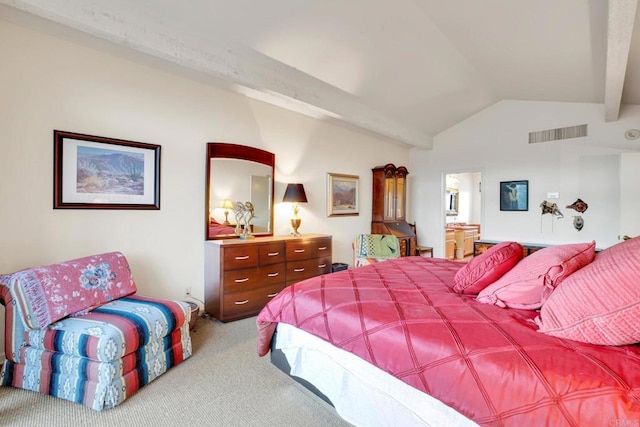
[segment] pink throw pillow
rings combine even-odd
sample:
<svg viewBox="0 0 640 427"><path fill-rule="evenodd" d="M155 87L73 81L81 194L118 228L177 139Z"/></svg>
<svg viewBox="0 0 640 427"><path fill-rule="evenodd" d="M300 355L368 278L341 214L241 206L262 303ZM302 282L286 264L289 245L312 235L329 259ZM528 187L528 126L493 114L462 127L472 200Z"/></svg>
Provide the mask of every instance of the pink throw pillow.
<svg viewBox="0 0 640 427"><path fill-rule="evenodd" d="M640 237L636 237L608 248L597 254L594 261L565 280L551 295L542 307L540 314L535 320L540 327L539 331L554 336L600 345L624 345L640 342Z"/></svg>
<svg viewBox="0 0 640 427"><path fill-rule="evenodd" d="M592 262L595 255L595 242L587 243L560 245L543 248L524 258L514 267L499 279L480 292L477 298L479 302L505 307L538 310L557 285L574 272Z"/></svg>
<svg viewBox="0 0 640 427"><path fill-rule="evenodd" d="M503 242L491 247L482 254L475 257L455 274L453 288L455 292L466 294L477 294L489 285L501 277L522 259L523 255L523 248L518 242Z"/></svg>

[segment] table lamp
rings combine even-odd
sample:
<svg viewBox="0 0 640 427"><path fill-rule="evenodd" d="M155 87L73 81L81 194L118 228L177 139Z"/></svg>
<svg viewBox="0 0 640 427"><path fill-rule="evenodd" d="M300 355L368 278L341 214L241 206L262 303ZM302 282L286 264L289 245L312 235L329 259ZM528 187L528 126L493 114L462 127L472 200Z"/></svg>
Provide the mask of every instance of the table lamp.
<svg viewBox="0 0 640 427"><path fill-rule="evenodd" d="M295 183L288 183L283 199L283 202L293 202L293 216L290 221L293 232L290 234L297 238L302 235L297 231L301 223L301 220L298 215L299 208L297 203L306 203L307 200L303 184Z"/></svg>
<svg viewBox="0 0 640 427"><path fill-rule="evenodd" d="M226 210L224 210L225 220L222 225L230 225L230 223L228 220L229 209L234 209L234 203L229 200L226 199L222 201L221 207Z"/></svg>

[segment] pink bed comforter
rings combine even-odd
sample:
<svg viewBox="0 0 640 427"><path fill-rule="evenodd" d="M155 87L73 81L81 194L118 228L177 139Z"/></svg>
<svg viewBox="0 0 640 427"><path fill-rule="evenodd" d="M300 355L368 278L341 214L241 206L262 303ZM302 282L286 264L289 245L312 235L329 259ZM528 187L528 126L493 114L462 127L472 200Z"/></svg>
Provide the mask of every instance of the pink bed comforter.
<svg viewBox="0 0 640 427"><path fill-rule="evenodd" d="M358 356L412 386L438 399L481 425L591 426L640 425L640 346L606 347L555 338L538 332L532 320L537 313L533 311L510 309L479 303L473 297L457 294L451 288L453 277L462 264L441 259L406 257L309 279L286 288L261 311L258 317L258 353L262 356L268 353L270 341L277 322L291 324Z"/></svg>

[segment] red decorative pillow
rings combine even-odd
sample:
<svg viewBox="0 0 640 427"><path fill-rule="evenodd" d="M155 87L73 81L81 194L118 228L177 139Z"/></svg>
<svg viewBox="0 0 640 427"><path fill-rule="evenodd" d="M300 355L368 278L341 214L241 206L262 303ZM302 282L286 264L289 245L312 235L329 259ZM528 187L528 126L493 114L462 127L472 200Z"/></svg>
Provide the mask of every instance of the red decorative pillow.
<svg viewBox="0 0 640 427"><path fill-rule="evenodd" d="M455 274L453 288L457 293L472 294L477 294L489 285L501 277L522 259L523 255L523 248L519 243L513 242L503 242L491 247L481 255L475 257Z"/></svg>
<svg viewBox="0 0 640 427"><path fill-rule="evenodd" d="M528 309L539 309L555 287L571 274L593 261L595 254L595 242L552 246L537 251L521 260L518 264L496 281L481 291L476 299L480 302L497 305L501 307Z"/></svg>
<svg viewBox="0 0 640 427"><path fill-rule="evenodd" d="M610 247L597 254L593 262L569 277L554 291L543 305L540 314L535 320L540 327L539 331L554 336L600 345L624 345L640 342L640 236Z"/></svg>

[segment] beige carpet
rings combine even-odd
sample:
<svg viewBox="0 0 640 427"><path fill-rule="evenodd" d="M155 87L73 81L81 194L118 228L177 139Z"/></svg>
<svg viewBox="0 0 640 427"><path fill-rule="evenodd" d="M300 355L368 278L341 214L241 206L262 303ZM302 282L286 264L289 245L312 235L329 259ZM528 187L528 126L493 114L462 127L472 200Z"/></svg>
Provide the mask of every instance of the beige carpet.
<svg viewBox="0 0 640 427"><path fill-rule="evenodd" d="M147 426L151 427L166 426L348 426L338 415L333 408L305 389L272 365L268 357L258 358L256 354L256 336L255 317L225 324L210 319L199 318L196 328L192 333L193 356L144 387L117 407L98 412L84 406L38 393L7 387L0 387L0 425L5 426Z"/></svg>

